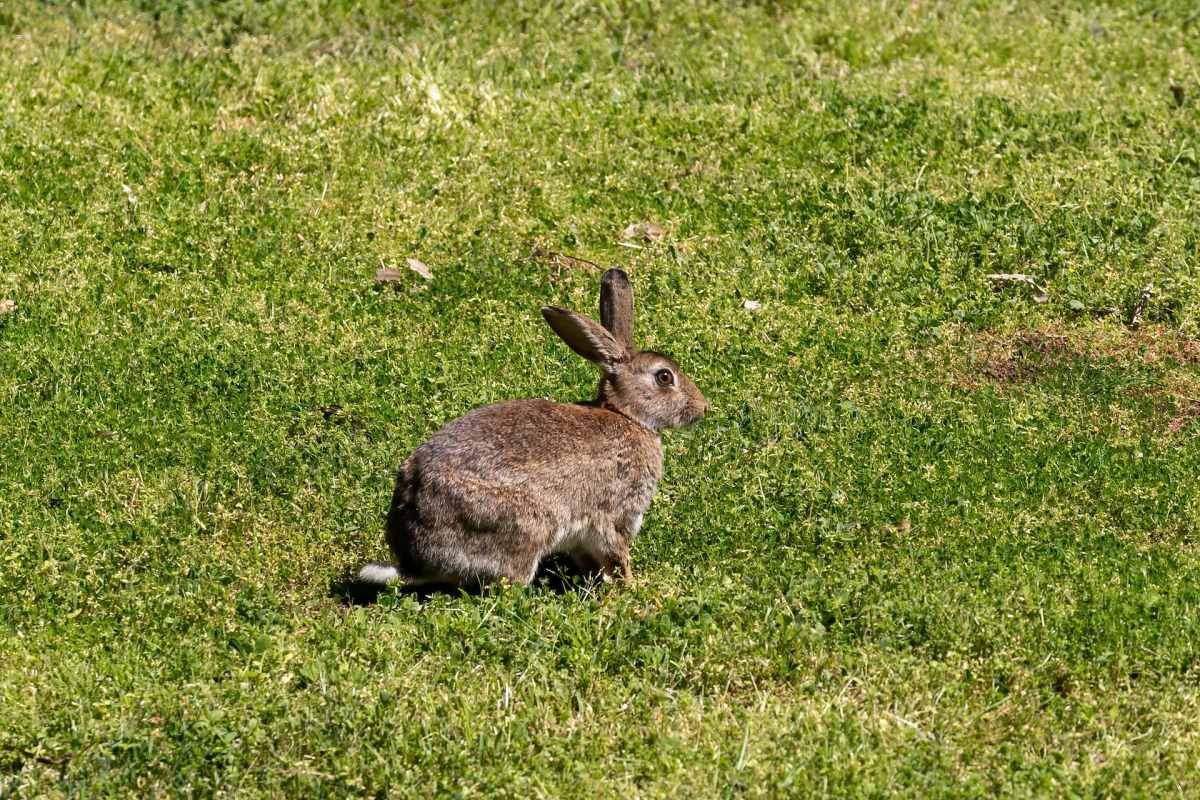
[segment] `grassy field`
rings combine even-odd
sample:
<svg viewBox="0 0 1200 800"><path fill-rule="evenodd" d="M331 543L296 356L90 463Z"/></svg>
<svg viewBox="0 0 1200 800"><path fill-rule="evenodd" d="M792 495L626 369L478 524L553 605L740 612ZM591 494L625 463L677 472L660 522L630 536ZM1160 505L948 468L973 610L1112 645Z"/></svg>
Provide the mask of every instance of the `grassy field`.
<svg viewBox="0 0 1200 800"><path fill-rule="evenodd" d="M1200 796L1200 22L1192 2L713 4L219 2L47 4L18 0L0 5L0 796L588 797L845 796ZM518 589L421 601L395 593L356 608L334 590L350 569L385 554L381 529L395 468L431 431L474 406L511 397L585 398L596 377L543 326L537 308L551 302L594 312L598 272L555 253L628 269L638 291L641 340L678 358L715 406L704 425L665 436L665 481L634 550L634 585ZM987 274L1027 273L1048 291L1045 304L1025 285L991 287ZM622 242L628 224L661 224L661 240ZM1128 324L1146 284L1155 288L1137 327ZM429 281L406 267L409 257L429 265ZM381 267L399 270L397 283L377 285Z"/></svg>

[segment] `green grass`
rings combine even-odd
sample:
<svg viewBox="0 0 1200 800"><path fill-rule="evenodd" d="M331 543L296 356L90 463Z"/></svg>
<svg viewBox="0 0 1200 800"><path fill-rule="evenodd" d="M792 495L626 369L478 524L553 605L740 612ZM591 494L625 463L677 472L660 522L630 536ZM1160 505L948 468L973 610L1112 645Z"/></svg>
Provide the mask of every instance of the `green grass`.
<svg viewBox="0 0 1200 800"><path fill-rule="evenodd" d="M48 4L20 1L0 7L0 298L17 306L0 317L0 796L731 796L1195 796L1200 793L1200 139L1200 23L1192 3L524 4L203 2ZM675 355L715 405L703 426L665 436L666 478L634 552L635 585L521 590L347 607L330 587L362 561L383 556L382 521L397 464L440 424L482 403L520 396L586 397L595 378L539 321L546 302L593 310L599 275L530 257L535 247L628 268L638 291L640 340ZM1028 272L1051 291L1043 306L1018 287L990 291L990 272ZM643 220L665 227L662 242L622 247L621 230ZM1146 283L1157 289L1138 331L1124 324ZM373 283L381 265L405 273L394 290ZM404 268L411 255L430 265L429 283Z"/></svg>

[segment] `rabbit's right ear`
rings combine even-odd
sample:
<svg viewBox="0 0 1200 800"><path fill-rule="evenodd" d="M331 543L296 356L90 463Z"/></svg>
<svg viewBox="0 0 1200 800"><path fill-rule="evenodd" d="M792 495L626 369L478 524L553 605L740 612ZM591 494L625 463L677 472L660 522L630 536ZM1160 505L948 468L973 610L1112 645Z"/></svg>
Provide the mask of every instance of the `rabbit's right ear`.
<svg viewBox="0 0 1200 800"><path fill-rule="evenodd" d="M601 280L600 297L600 319L602 324L631 354L634 350L633 328L634 316L633 289L627 274L622 269L614 268L604 272Z"/></svg>
<svg viewBox="0 0 1200 800"><path fill-rule="evenodd" d="M542 314L547 323L576 353L608 370L629 360L630 353L609 331L592 320L567 309L556 307L542 307Z"/></svg>

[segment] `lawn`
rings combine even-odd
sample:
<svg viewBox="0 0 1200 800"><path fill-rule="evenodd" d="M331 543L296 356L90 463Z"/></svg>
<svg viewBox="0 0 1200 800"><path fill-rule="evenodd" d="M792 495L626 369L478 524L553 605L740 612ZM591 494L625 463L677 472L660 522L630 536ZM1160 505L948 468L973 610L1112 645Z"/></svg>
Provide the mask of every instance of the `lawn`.
<svg viewBox="0 0 1200 800"><path fill-rule="evenodd" d="M210 2L48 3L14 0L0 6L0 796L585 797L1200 796L1200 20L1193 2L636 3ZM665 478L633 552L634 581L415 598L391 590L371 605L348 604L337 584L364 561L384 557L383 522L396 466L437 427L477 405L514 397L588 398L596 377L540 320L546 303L596 313L596 265L627 268L637 291L640 341L674 355L714 405L702 425L664 435ZM1046 292L987 279L991 273L1026 273ZM662 236L624 238L637 222L661 226Z"/></svg>

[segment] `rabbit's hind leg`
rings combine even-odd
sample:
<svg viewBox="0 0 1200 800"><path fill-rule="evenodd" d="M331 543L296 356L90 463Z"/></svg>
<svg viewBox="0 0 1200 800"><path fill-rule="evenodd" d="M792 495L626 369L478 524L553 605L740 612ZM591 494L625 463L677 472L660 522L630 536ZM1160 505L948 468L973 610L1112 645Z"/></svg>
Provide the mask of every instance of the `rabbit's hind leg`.
<svg viewBox="0 0 1200 800"><path fill-rule="evenodd" d="M533 581L541 556L540 550L527 546L521 537L504 535L498 531L473 531L466 533L456 526L433 532L424 540L421 555L427 572L439 575L438 582L448 582L470 589L487 587L505 582L516 585L527 585Z"/></svg>

